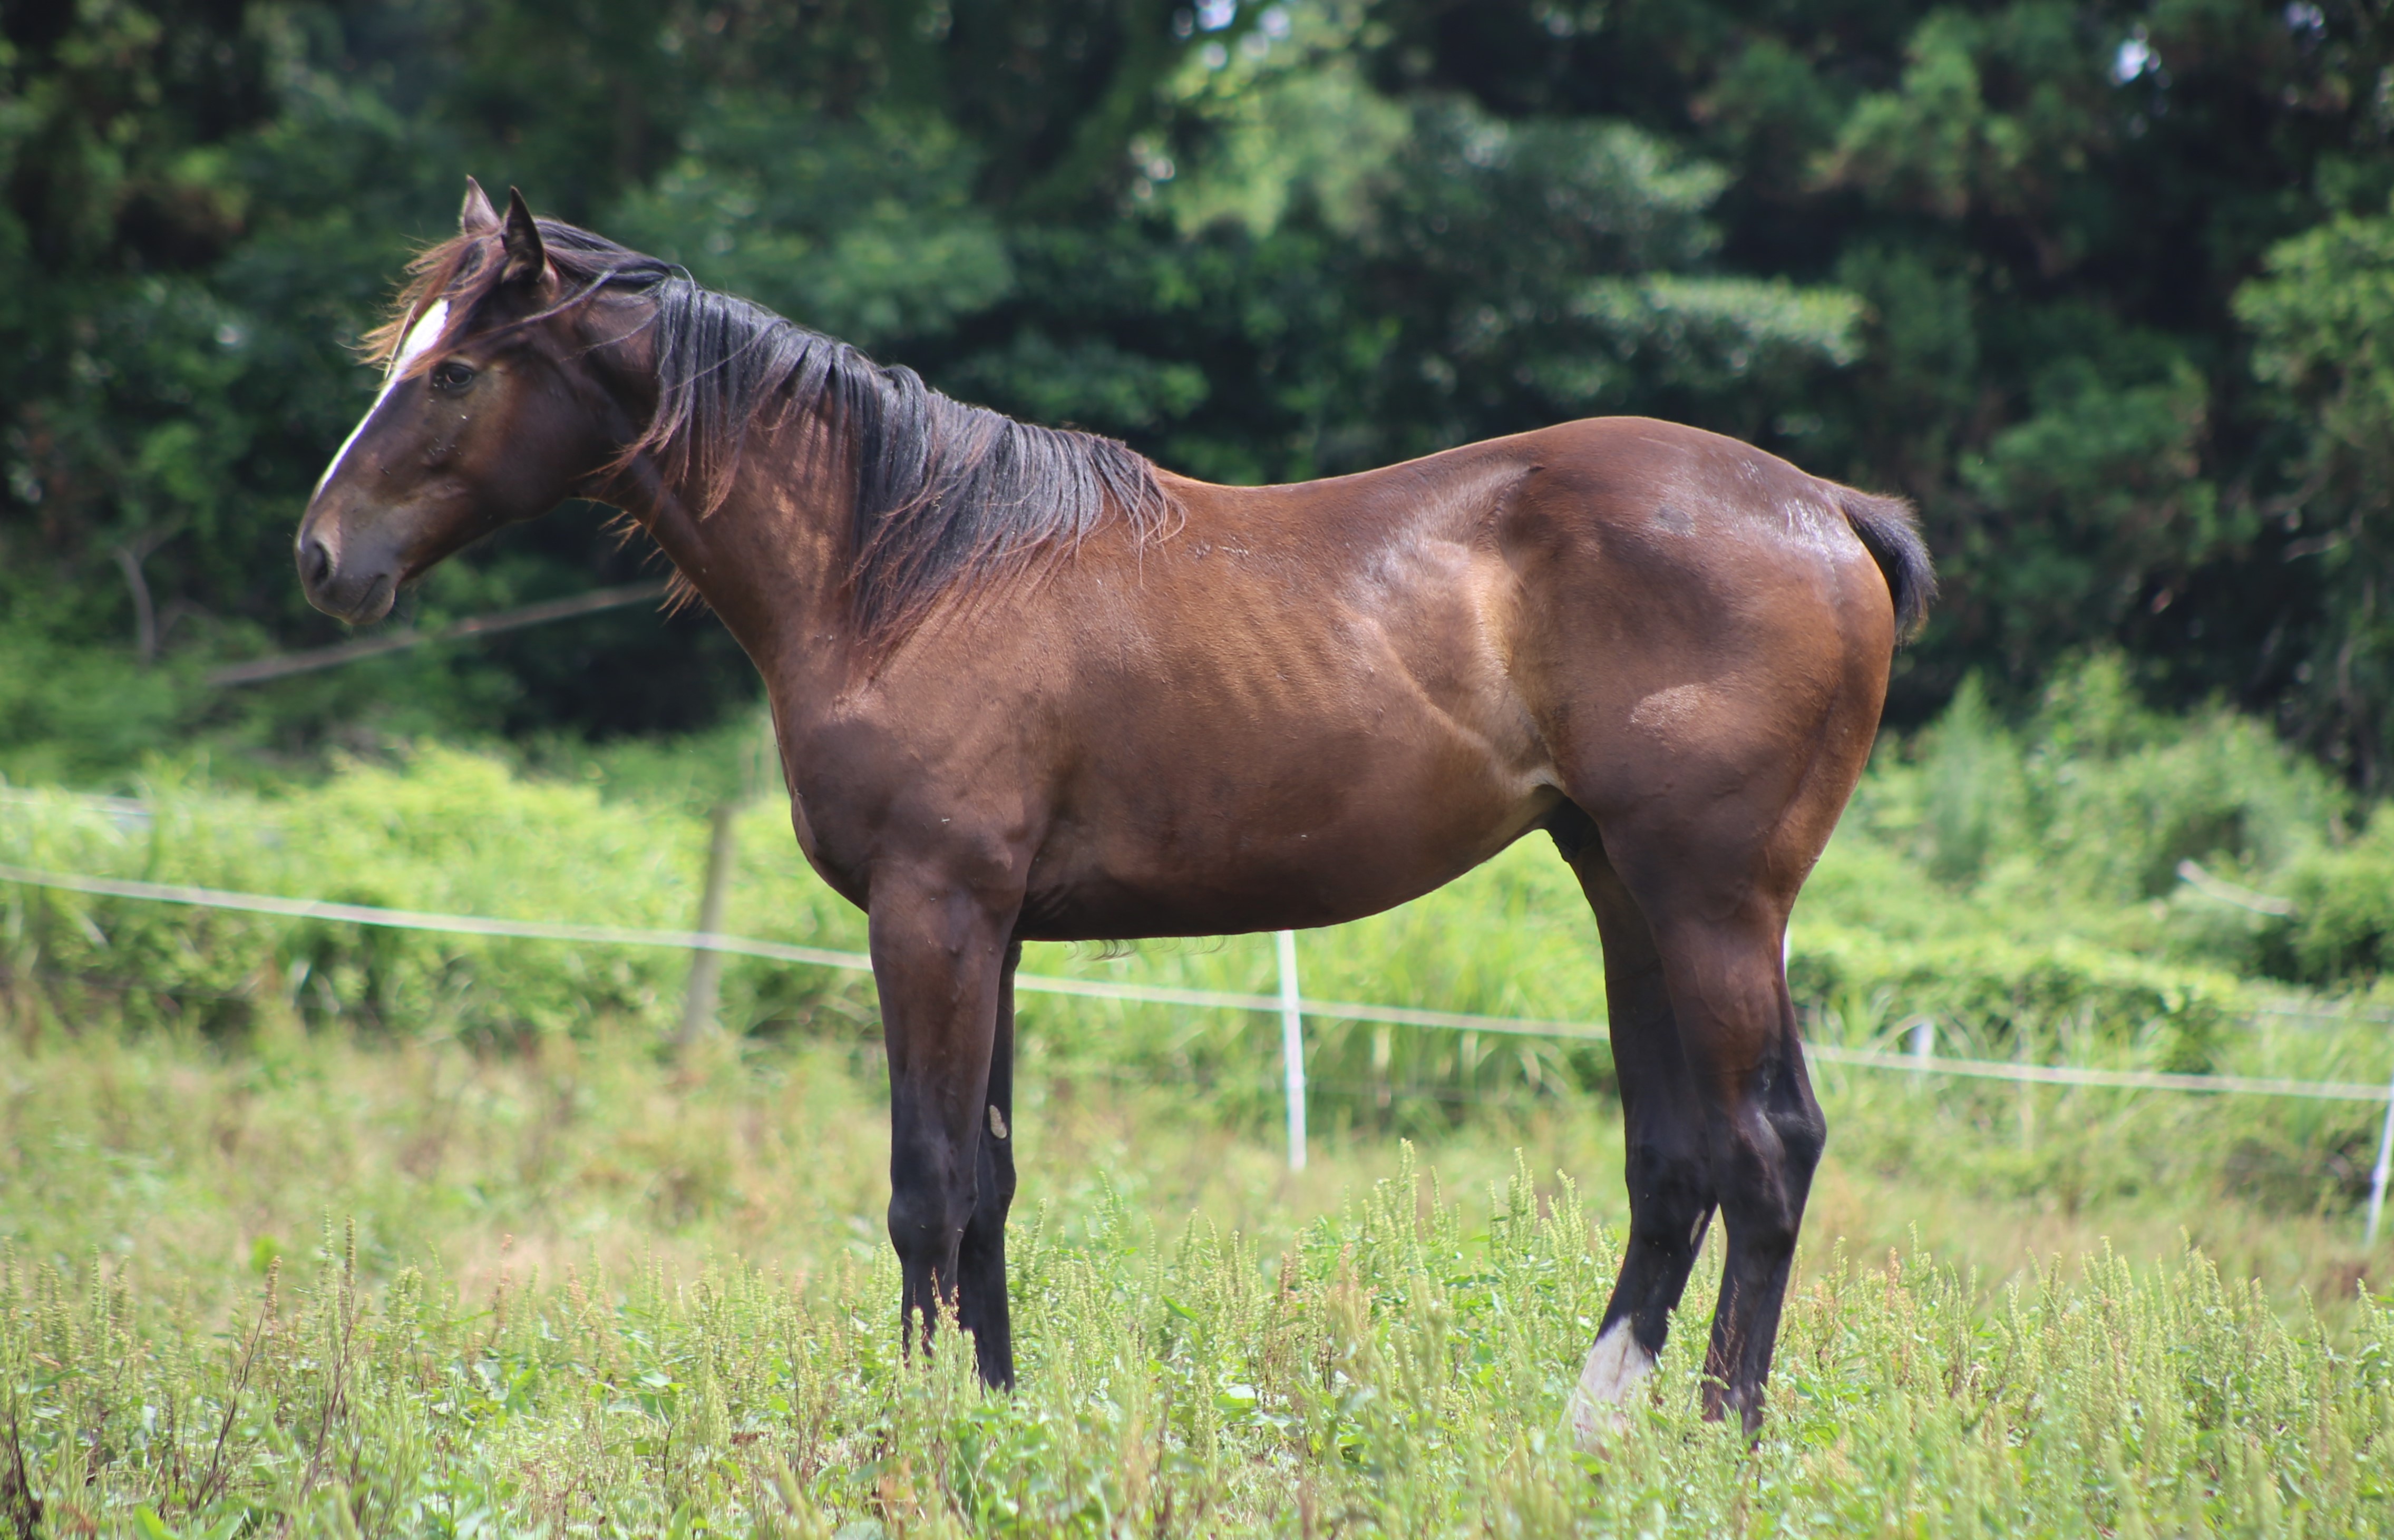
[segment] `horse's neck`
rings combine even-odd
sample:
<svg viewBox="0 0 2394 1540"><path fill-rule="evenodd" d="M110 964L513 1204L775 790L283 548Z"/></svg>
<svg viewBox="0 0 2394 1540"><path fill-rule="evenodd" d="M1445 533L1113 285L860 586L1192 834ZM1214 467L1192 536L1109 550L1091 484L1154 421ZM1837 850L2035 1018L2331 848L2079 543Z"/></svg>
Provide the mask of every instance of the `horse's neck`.
<svg viewBox="0 0 2394 1540"><path fill-rule="evenodd" d="M845 560L848 540L842 519L848 498L839 492L844 455L807 454L813 425L795 425L777 434L757 434L749 444L729 494L716 508L702 514L688 489L667 486L651 470L641 485L628 488L625 503L770 680L834 665L846 650Z"/></svg>

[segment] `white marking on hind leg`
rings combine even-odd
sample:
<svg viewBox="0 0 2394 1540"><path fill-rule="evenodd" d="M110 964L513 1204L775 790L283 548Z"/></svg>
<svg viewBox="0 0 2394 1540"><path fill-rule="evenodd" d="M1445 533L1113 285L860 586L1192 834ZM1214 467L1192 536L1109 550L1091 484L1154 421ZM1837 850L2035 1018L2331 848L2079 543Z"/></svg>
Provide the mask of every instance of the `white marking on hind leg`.
<svg viewBox="0 0 2394 1540"><path fill-rule="evenodd" d="M1621 1430L1626 1420L1621 1409L1637 1384L1651 1372L1655 1359L1636 1341L1625 1318L1603 1331L1586 1357L1580 1378L1567 1406L1564 1420L1577 1448L1587 1453L1600 1453L1607 1436Z"/></svg>

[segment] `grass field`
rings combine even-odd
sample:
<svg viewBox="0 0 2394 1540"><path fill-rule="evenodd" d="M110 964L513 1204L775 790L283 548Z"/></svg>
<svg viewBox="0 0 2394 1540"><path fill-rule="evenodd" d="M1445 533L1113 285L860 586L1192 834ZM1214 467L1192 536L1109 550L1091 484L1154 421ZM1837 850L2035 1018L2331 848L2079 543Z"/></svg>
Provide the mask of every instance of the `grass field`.
<svg viewBox="0 0 2394 1540"><path fill-rule="evenodd" d="M286 1025L232 1052L170 1034L20 1033L0 1048L6 1121L0 1338L12 1447L0 1453L0 1517L25 1533L736 1534L2380 1534L2394 1523L2394 1321L2372 1298L2350 1216L2222 1200L2216 1185L2074 1215L2049 1198L1952 1183L1972 1149L1995 1161L2008 1143L1912 1086L1831 1080L1834 1137L1787 1321L1769 1429L1756 1446L1696 1420L1693 1374L1713 1275L1701 1274L1650 1402L1604 1458L1571 1455L1550 1433L1609 1284L1620 1219L1618 1131L1599 1104L1480 1118L1422 1151L1366 1135L1335 1137L1294 1180L1271 1147L1186 1112L1169 1090L1040 1072L1018 1120L1027 1179L1016 1223L1015 1287L1024 1385L1010 1401L983 1397L952 1352L908 1369L894 1353L895 1270L879 1226L883 1121L875 1086L833 1051L716 1042L680 1063L613 1034L503 1054L446 1041L367 1041ZM1949 1124L1952 1164L1907 1173L1903 1131ZM2076 1095L2044 1092L2046 1122L2103 1125Z"/></svg>

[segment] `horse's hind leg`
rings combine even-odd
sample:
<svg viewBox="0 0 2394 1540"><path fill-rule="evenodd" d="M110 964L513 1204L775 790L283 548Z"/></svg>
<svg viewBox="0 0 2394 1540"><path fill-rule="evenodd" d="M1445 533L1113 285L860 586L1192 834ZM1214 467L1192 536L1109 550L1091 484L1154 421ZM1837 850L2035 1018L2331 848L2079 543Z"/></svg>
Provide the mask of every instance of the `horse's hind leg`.
<svg viewBox="0 0 2394 1540"><path fill-rule="evenodd" d="M1782 964L1783 918L1751 915L1725 922L1686 922L1674 928L1668 967L1676 997L1702 998L1703 1007L1682 1014L1683 1033L1703 1097L1714 1169L1728 1240L1721 1292L1705 1362L1704 1402L1708 1416L1734 1408L1750 1432L1759 1426L1787 1279L1811 1179L1825 1143L1826 1124L1809 1081Z"/></svg>
<svg viewBox="0 0 2394 1540"><path fill-rule="evenodd" d="M958 1262L958 1311L960 1326L973 1336L980 1378L989 1386L1011 1389L1014 1383L1004 1233L1017 1182L1014 1156L1012 1087L1015 1046L1014 976L1022 952L1019 941L1006 949L1001 979L986 1099L986 1125L980 1144L975 1206L962 1236Z"/></svg>
<svg viewBox="0 0 2394 1540"><path fill-rule="evenodd" d="M1783 970L1782 938L1795 887L1774 874L1807 871L1825 838L1827 820L1807 818L1783 823L1781 832L1807 849L1761 850L1735 838L1709 838L1702 825L1670 830L1605 830L1611 859L1652 931L1727 1238L1723 1280L1704 1369L1704 1409L1713 1417L1735 1408L1749 1431L1758 1427L1785 1286L1809 1186L1825 1141L1825 1123L1809 1082ZM1796 830L1816 825L1819 839Z"/></svg>
<svg viewBox="0 0 2394 1540"><path fill-rule="evenodd" d="M1660 956L1645 917L1608 861L1593 823L1569 804L1551 826L1558 847L1575 872L1597 918L1602 944L1613 1052L1624 1114L1630 1223L1623 1268L1566 1413L1571 1431L1581 1447L1594 1447L1659 1354L1716 1204L1702 1105L1681 1048Z"/></svg>

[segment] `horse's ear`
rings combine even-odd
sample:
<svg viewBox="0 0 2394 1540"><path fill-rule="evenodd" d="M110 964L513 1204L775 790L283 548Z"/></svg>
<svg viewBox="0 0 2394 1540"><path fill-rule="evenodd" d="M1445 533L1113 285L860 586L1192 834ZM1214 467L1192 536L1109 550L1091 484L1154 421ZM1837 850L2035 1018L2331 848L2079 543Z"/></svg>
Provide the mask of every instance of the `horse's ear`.
<svg viewBox="0 0 2394 1540"><path fill-rule="evenodd" d="M469 176L466 178L466 192L459 218L460 233L468 237L484 235L499 227L500 220L496 210L476 179Z"/></svg>
<svg viewBox="0 0 2394 1540"><path fill-rule="evenodd" d="M510 284L539 282L547 271L545 249L533 217L518 190L511 189L503 238L506 261L501 282Z"/></svg>

